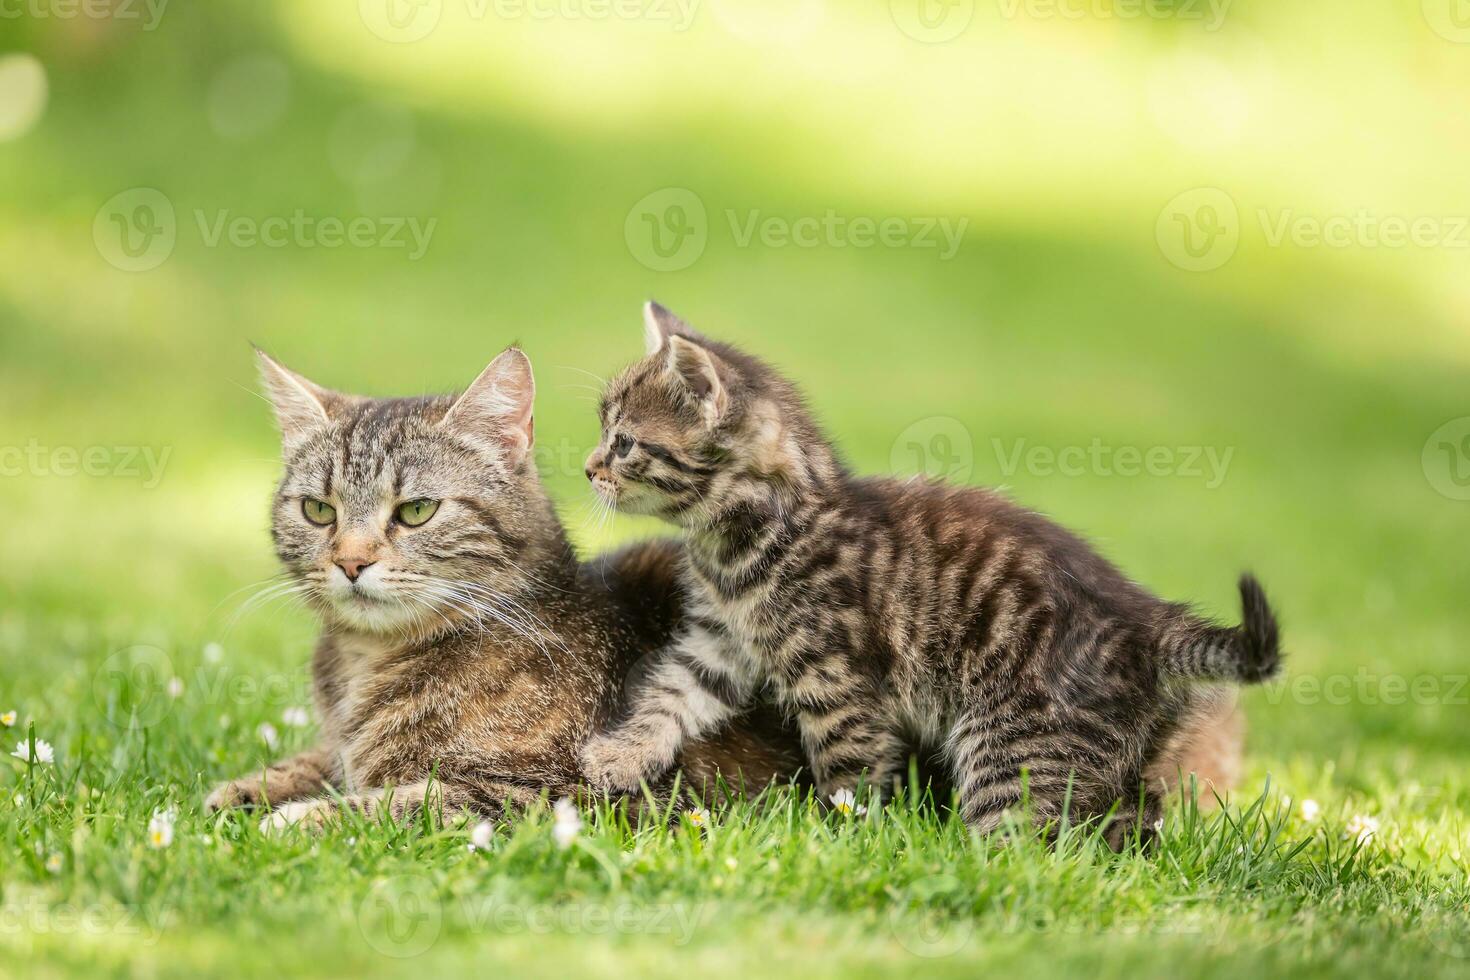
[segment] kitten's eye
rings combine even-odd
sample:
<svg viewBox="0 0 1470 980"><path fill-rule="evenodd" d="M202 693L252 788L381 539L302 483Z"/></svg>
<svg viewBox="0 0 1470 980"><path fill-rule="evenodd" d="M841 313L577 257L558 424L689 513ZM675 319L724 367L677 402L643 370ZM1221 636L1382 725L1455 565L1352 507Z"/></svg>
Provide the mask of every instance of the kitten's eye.
<svg viewBox="0 0 1470 980"><path fill-rule="evenodd" d="M330 504L315 498L304 498L302 502L303 513L307 520L313 524L320 526L326 526L336 522L336 511Z"/></svg>
<svg viewBox="0 0 1470 980"><path fill-rule="evenodd" d="M611 448L613 452L620 458L625 458L629 453L633 447L635 441L625 433L621 433L614 438Z"/></svg>
<svg viewBox="0 0 1470 980"><path fill-rule="evenodd" d="M422 526L436 513L440 501L427 499L419 499L402 503L397 509L396 514L397 519L403 524L412 527Z"/></svg>

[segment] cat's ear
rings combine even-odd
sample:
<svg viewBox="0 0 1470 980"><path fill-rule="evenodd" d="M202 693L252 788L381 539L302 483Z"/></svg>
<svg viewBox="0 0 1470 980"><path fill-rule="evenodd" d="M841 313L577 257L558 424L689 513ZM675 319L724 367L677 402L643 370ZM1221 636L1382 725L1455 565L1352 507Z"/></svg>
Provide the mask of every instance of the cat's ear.
<svg viewBox="0 0 1470 980"><path fill-rule="evenodd" d="M706 340L702 336L679 317L655 301L650 300L643 307L645 353L651 355L663 349L672 336L681 336L700 342Z"/></svg>
<svg viewBox="0 0 1470 980"><path fill-rule="evenodd" d="M534 443L533 407L535 387L531 361L519 348L511 347L500 354L465 391L448 411L441 423L481 439L486 439L504 450L512 468L518 467L525 459Z"/></svg>
<svg viewBox="0 0 1470 980"><path fill-rule="evenodd" d="M724 416L729 403L728 390L721 376L721 364L717 356L701 344L680 334L673 334L667 338L665 358L665 372L679 384L697 404L706 424L712 427Z"/></svg>
<svg viewBox="0 0 1470 980"><path fill-rule="evenodd" d="M273 406L285 449L289 450L331 421L330 409L342 401L342 396L319 386L281 365L262 350L256 347L255 351L264 389Z"/></svg>

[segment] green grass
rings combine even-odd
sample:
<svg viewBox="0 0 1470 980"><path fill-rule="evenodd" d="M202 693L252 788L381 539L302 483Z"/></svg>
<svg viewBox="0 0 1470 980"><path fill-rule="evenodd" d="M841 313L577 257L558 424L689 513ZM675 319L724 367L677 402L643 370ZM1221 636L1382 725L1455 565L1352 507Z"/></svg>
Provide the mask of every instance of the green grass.
<svg viewBox="0 0 1470 980"><path fill-rule="evenodd" d="M604 966L669 973L771 971L838 977L915 971L956 976L1023 966L1066 975L1102 957L1109 977L1169 968L1212 977L1251 969L1327 975L1349 969L1373 976L1451 975L1465 954L1467 889L1463 878L1438 872L1424 859L1435 834L1399 823L1422 806L1411 791L1384 788L1370 806L1385 817L1381 832L1361 843L1345 825L1344 799L1334 793L1311 821L1273 790L1246 804L1204 814L1187 799L1171 812L1154 853L1115 855L1083 828L1065 832L1053 851L1021 832L982 845L956 822L902 800L864 815L826 814L791 790L775 790L760 802L718 809L705 829L681 816L677 826L631 830L620 814L600 808L569 847L557 846L545 812L497 829L488 847L470 849L468 825L403 828L354 820L323 835L262 833L248 814L201 815L195 801L219 760L238 771L254 758L248 721L222 726L190 689L176 702L146 697L137 704L152 727L130 730L127 715L68 736L74 755L34 770L20 764L5 814L6 845L15 855L6 890L7 922L3 945L61 974L83 968L122 975L190 976L227 969L238 975L423 975L423 971L502 970L552 977ZM144 830L153 813L177 806L173 843L153 848ZM300 744L307 734L289 731L281 752ZM191 663L196 677L228 669Z"/></svg>
<svg viewBox="0 0 1470 980"><path fill-rule="evenodd" d="M796 40L736 38L707 13L684 35L622 22L450 23L414 46L376 42L345 5L170 4L156 32L8 20L6 45L36 52L50 73L50 102L39 125L0 152L0 445L168 449L163 477L60 475L45 467L0 477L0 706L57 748L52 767L0 761L0 976L382 975L445 972L845 975L1464 975L1469 927L1465 560L1470 504L1439 492L1420 458L1431 432L1469 413L1466 250L1273 247L1256 214L1463 214L1464 116L1470 58L1427 28L1417 3L1336 10L1239 0L1217 33L1178 21L1009 21L978 3L975 27L950 45L919 45L896 32L883 8L827 2L821 30ZM639 352L638 304L648 296L791 369L855 465L868 472L911 469L915 442L960 480L996 486L1081 531L1150 588L1233 617L1235 573L1253 567L1282 611L1289 662L1284 683L1244 695L1250 726L1247 775L1221 816L1172 810L1158 854L1110 856L1081 839L1050 853L1025 842L995 849L930 813L900 809L843 821L788 798L716 815L713 832L626 829L593 819L576 847L558 850L543 819L503 827L487 852L466 851L466 832L356 828L317 839L261 837L251 820L200 814L204 787L306 744L282 713L305 704L313 623L292 608L236 615L251 586L275 571L265 524L277 450L266 407L255 395L250 339L322 384L379 394L455 389L517 338L535 361L544 479L586 551L660 530L642 521L592 527L580 462L596 434L588 386ZM265 215L410 214L438 219L430 251L416 263L395 250L208 247L193 212ZM724 215L846 215L968 217L965 239L951 261L922 249L740 246ZM1225 188L1242 214L1239 253L1218 271L1186 273L1163 257L1154 230L1164 202L1198 185ZM91 237L101 203L136 185L162 189L180 216L175 253L156 270L129 274L106 264ZM706 253L687 270L662 274L640 264L623 234L634 201L666 186L695 189L711 216ZM217 135L209 120L215 71L237 56L266 52L286 66L291 84L279 120L244 142ZM1230 458L1223 479L1008 465L1019 440L1027 447L1203 447ZM405 106L414 120L411 153L388 179L353 179L341 115L370 100ZM148 846L150 815L178 810L172 846ZM412 942L419 909L439 928L417 956L393 957ZM1358 849L1346 827L1362 815L1380 830ZM274 750L256 735L264 721L281 732ZM185 682L176 701L160 691L166 675ZM120 677L125 661L157 669Z"/></svg>

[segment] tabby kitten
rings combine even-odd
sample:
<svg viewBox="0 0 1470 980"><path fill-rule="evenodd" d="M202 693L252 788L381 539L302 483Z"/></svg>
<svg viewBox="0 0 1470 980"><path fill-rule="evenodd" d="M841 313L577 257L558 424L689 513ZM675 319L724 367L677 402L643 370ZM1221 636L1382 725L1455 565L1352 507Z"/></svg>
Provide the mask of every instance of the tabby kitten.
<svg viewBox="0 0 1470 980"><path fill-rule="evenodd" d="M624 511L661 516L688 534L683 572L690 599L687 621L653 673L632 692L628 719L584 747L583 762L589 778L608 788L627 789L666 770L682 745L732 718L766 684L797 721L820 794L891 787L911 752L940 752L967 822L984 833L1027 796L1037 821L1101 817L1117 806L1107 839L1117 847L1135 831L1146 837L1159 813L1158 766L1179 758L1180 737L1200 740L1209 726L1226 723L1228 708L1197 681L1259 682L1278 668L1277 627L1260 587L1249 575L1241 579L1244 625L1220 627L1144 591L1067 530L984 489L855 476L841 463L793 386L763 362L701 336L660 306L645 309L647 357L609 383L600 408L603 436L585 471L598 493Z"/></svg>
<svg viewBox="0 0 1470 980"><path fill-rule="evenodd" d="M462 808L493 818L508 804L526 806L550 795L575 795L580 781L577 752L586 736L608 721L631 663L669 641L681 604L673 571L679 550L669 543L646 544L590 566L578 563L541 485L532 458L534 383L528 358L514 347L500 355L460 397L374 399L329 392L259 354L260 367L282 431L285 472L274 499L272 526L275 547L296 592L321 616L324 628L313 662L314 696L322 743L303 754L219 785L207 798L208 809L254 804L278 807L262 824L323 823L341 811L328 786L343 794L347 805L371 817L385 807L395 819ZM746 717L701 743L689 742L680 760L695 783L708 784L718 770L753 787L795 775L801 764L795 737L769 712Z"/></svg>

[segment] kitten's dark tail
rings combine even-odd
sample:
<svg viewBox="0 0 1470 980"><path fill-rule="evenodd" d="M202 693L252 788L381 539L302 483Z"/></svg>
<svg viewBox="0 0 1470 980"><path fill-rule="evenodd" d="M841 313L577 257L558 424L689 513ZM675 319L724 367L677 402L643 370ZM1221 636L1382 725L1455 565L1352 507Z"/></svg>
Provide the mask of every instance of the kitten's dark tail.
<svg viewBox="0 0 1470 980"><path fill-rule="evenodd" d="M1253 576L1245 573L1239 582L1243 613L1241 626L1223 627L1193 615L1185 606L1171 605L1157 628L1156 642L1164 672L1180 677L1240 683L1259 683L1271 679L1280 668L1279 627L1261 586Z"/></svg>

